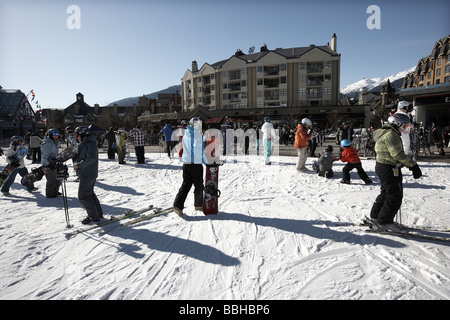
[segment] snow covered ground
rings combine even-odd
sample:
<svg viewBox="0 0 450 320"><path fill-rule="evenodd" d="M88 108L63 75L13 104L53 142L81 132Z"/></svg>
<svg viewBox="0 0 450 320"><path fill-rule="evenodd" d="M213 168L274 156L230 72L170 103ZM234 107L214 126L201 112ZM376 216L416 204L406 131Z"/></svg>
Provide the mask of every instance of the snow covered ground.
<svg viewBox="0 0 450 320"><path fill-rule="evenodd" d="M374 172L375 160L363 160L363 166L375 184L366 186L352 171L352 185L339 184L343 163L334 163L335 178L330 181L312 174L298 174L295 169L295 157L272 157L272 166L266 166L261 156L228 157L219 172L220 212L217 216L206 216L194 210L192 191L187 200L184 219L171 212L128 227L108 225L106 234L93 231L67 239L62 197L47 200L44 195L45 178L36 184L39 192L30 194L20 185L18 176L10 191L11 195L1 197L0 234L0 299L201 299L210 300L271 299L450 299L450 243L408 239L364 232L363 227L337 226L334 222L359 222L369 211L379 189L379 181ZM106 215L120 215L124 210L143 208L149 205L166 208L171 205L181 183L181 165L178 159L172 160L158 153L146 153L147 164L137 165L133 153L128 164L119 166L116 161L106 159L106 154L100 154L100 171L96 189ZM402 209L403 223L412 226L449 227L450 188L449 163L420 162L424 177L415 181L408 170L403 169L405 194ZM71 175L67 184L70 219L75 228L82 227L80 221L86 215L77 198L77 184ZM0 157L0 168L6 164L5 157ZM309 158L307 163L310 168L314 158ZM69 161L69 172L73 174L72 165ZM34 166L27 160L28 169Z"/></svg>

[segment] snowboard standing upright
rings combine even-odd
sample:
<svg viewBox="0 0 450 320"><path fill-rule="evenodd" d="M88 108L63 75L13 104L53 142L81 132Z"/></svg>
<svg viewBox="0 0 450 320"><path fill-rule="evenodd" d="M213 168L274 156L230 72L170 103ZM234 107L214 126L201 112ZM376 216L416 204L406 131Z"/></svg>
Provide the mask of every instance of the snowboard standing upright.
<svg viewBox="0 0 450 320"><path fill-rule="evenodd" d="M218 188L218 182L219 166L222 164L218 162L219 154L219 143L213 136L210 141L208 141L206 149L212 151L207 155L211 155L210 159L214 159L213 164L206 164L206 170L204 191L203 204L203 212L205 215L214 214L218 214L218 199L220 195L220 191Z"/></svg>
<svg viewBox="0 0 450 320"><path fill-rule="evenodd" d="M5 167L0 173L0 188L4 183L15 169L20 166L20 162L27 154L27 149L24 145L19 145L15 155L16 161L8 164Z"/></svg>

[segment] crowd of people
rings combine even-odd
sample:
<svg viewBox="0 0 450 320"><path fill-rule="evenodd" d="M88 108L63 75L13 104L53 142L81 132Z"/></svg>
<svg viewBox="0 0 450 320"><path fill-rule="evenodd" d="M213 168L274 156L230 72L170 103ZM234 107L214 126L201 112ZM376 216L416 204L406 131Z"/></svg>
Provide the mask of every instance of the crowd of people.
<svg viewBox="0 0 450 320"><path fill-rule="evenodd" d="M406 167L410 169L417 180L422 174L415 157L409 151L411 147L410 132L413 126L411 122L409 104L405 102L399 102L396 109L391 111L388 118L380 129L374 131L373 136L375 142L376 162L375 171L380 181L380 192L369 212L375 226L383 230L397 230L399 226L394 223L394 218L402 203L403 191L401 168ZM313 126L313 122L308 118L301 119L294 130L284 125L276 132L270 118L266 117L260 130L256 130L258 148L260 133L262 140L261 144L265 164L269 166L274 141L287 145L292 144L297 153L296 169L298 173L313 173L329 179L334 177L333 162L340 161L344 163L341 183L351 184L350 172L355 169L359 177L367 184L372 184L371 180L365 171L357 151L353 145L354 132L348 122L343 122L336 134L335 142L340 151L338 155L333 155L334 148L329 144L313 163L313 171L306 168L307 156L315 156L316 146L324 142L323 133ZM168 157L174 157L174 146L179 145L178 155L182 162L182 184L175 197L173 206L176 213L183 214L184 202L192 186L194 186L194 205L197 210L201 210L203 198L203 165L208 165L208 157L205 153L201 119L193 118L188 122L182 121L175 130L168 122L157 135L164 143ZM88 215L81 223L86 224L99 221L103 216L102 207L94 191L94 187L98 174L98 143L87 127L67 127L64 133L67 146L74 149L73 166L79 180L78 199L86 210ZM14 170L2 185L1 192L6 196L17 174L23 177L29 173L22 158L18 159L17 152L25 143L31 151L27 155L33 163L39 163L45 167L46 186L45 191L46 198L54 198L60 195L61 180L52 164L59 152L61 133L56 129L49 129L42 138L37 132L28 132L24 139L17 136L13 137L9 148L6 153L8 163L14 163ZM146 132L138 126L128 132L123 129L110 128L103 138L107 143L107 159L114 159L117 154L119 164L126 164L125 158L128 152L128 142L133 144L138 164L145 163ZM226 129L233 128L227 121L222 128L225 149ZM28 191L33 192L38 189L32 184L26 186ZM248 149L248 138L245 144L245 154ZM248 125L244 124L243 131L248 130Z"/></svg>

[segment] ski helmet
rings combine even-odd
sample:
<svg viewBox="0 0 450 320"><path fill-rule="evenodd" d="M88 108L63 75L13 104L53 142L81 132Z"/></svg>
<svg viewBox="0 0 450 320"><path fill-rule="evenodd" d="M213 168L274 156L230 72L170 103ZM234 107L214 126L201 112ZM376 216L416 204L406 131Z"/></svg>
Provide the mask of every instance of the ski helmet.
<svg viewBox="0 0 450 320"><path fill-rule="evenodd" d="M53 128L52 128L47 131L46 136L47 136L51 139L53 139L55 137L59 137L60 135L59 131L57 129Z"/></svg>
<svg viewBox="0 0 450 320"><path fill-rule="evenodd" d="M310 119L308 118L304 118L301 120L301 124L302 124L307 127L310 126L311 126L312 123Z"/></svg>
<svg viewBox="0 0 450 320"><path fill-rule="evenodd" d="M75 129L75 128L71 126L67 126L65 129L66 133L73 133Z"/></svg>
<svg viewBox="0 0 450 320"><path fill-rule="evenodd" d="M79 127L75 128L74 134L77 136L81 136L81 138L83 138L90 135L90 132L88 127Z"/></svg>
<svg viewBox="0 0 450 320"><path fill-rule="evenodd" d="M402 127L400 126L408 124L410 123L410 119L408 115L404 113L398 112L389 117L388 119L388 123L397 127Z"/></svg>
<svg viewBox="0 0 450 320"><path fill-rule="evenodd" d="M264 122L271 122L270 117L265 117L264 120Z"/></svg>
<svg viewBox="0 0 450 320"><path fill-rule="evenodd" d="M397 106L397 110L399 111L402 110L404 112L408 112L408 111L410 104L406 101L400 101Z"/></svg>
<svg viewBox="0 0 450 320"><path fill-rule="evenodd" d="M11 137L10 140L11 145L16 146L20 144L23 144L24 140L21 136L16 135L16 136Z"/></svg>
<svg viewBox="0 0 450 320"><path fill-rule="evenodd" d="M351 142L349 140L345 139L343 139L340 144L342 148L343 147L347 147L351 146Z"/></svg>

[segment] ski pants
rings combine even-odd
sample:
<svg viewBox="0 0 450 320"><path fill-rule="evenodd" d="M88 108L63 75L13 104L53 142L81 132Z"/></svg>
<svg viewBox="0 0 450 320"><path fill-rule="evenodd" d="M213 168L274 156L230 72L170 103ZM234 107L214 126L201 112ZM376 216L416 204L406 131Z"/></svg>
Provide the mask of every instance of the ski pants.
<svg viewBox="0 0 450 320"><path fill-rule="evenodd" d="M270 157L272 152L272 144L270 139L264 139L263 143L264 149L264 156L265 162L267 165L270 161Z"/></svg>
<svg viewBox="0 0 450 320"><path fill-rule="evenodd" d="M392 223L397 212L400 208L402 203L403 193L402 176L401 169L393 165L385 164L377 162L375 168L376 173L380 180L381 184L380 193L373 204L370 215L372 219L377 219L378 223L383 224Z"/></svg>
<svg viewBox="0 0 450 320"><path fill-rule="evenodd" d="M137 163L139 164L143 164L145 161L145 155L144 146L135 146L135 152L137 159Z"/></svg>
<svg viewBox="0 0 450 320"><path fill-rule="evenodd" d="M186 162L183 166L183 180L182 184L174 201L173 206L183 210L185 201L193 184L194 186L194 207L202 207L203 203L203 164L186 164Z"/></svg>
<svg viewBox="0 0 450 320"><path fill-rule="evenodd" d="M368 176L362 167L361 161L357 163L347 163L344 167L342 173L343 171L343 180L350 182L350 171L351 171L356 168L359 176L363 181L365 181L369 180L369 177Z"/></svg>
<svg viewBox="0 0 450 320"><path fill-rule="evenodd" d="M56 169L52 168L45 176L47 181L46 184L46 197L49 198L54 198L58 196L58 192L60 187L62 183L62 181L57 179L57 173Z"/></svg>
<svg viewBox="0 0 450 320"><path fill-rule="evenodd" d="M94 191L94 186L97 178L92 178L80 177L79 182L78 194L78 198L80 202L86 210L89 217L93 219L97 219L103 216L103 211L100 203Z"/></svg>
<svg viewBox="0 0 450 320"><path fill-rule="evenodd" d="M15 168L4 182L3 186L1 188L1 192L9 192L9 190L15 179L18 173L22 178L28 174L28 171L26 167L21 167L23 168ZM26 188L28 189L26 190L30 190L34 188L34 185L32 184Z"/></svg>
<svg viewBox="0 0 450 320"><path fill-rule="evenodd" d="M298 155L296 167L297 171L305 170L306 168L305 166L307 158L307 149L306 147L304 148L298 148L297 151L297 155Z"/></svg>

